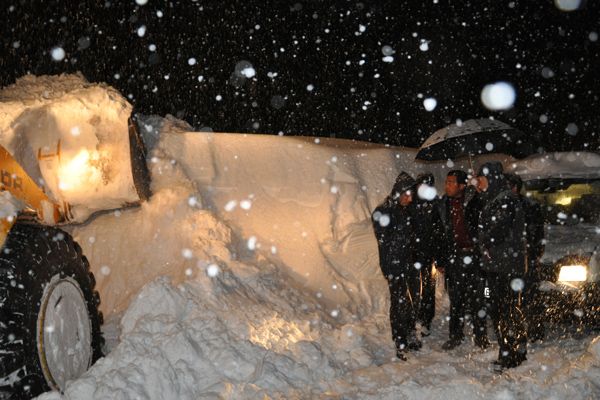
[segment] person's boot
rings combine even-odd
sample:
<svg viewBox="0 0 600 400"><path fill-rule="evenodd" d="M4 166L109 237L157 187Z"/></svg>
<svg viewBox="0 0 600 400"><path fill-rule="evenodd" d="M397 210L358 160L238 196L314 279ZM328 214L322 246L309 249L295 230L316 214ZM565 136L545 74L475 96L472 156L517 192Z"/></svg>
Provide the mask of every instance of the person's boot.
<svg viewBox="0 0 600 400"><path fill-rule="evenodd" d="M403 361L407 361L407 359L406 354L404 349L397 349L396 353L396 357L401 360Z"/></svg>
<svg viewBox="0 0 600 400"><path fill-rule="evenodd" d="M462 339L455 338L451 338L443 344L442 347L443 350L451 350L457 347L462 344Z"/></svg>
<svg viewBox="0 0 600 400"><path fill-rule="evenodd" d="M413 351L418 351L422 346L422 342L418 339L415 331L412 331L408 338L408 350Z"/></svg>
<svg viewBox="0 0 600 400"><path fill-rule="evenodd" d="M422 342L419 340L416 339L408 343L408 349L412 351L417 351L421 349L422 347Z"/></svg>
<svg viewBox="0 0 600 400"><path fill-rule="evenodd" d="M545 337L545 330L543 324L538 324L540 325L530 327L528 331L528 340L532 343L534 343L538 341L543 341Z"/></svg>
<svg viewBox="0 0 600 400"><path fill-rule="evenodd" d="M431 328L430 324L423 324L420 329L421 337L426 337L430 336L431 332Z"/></svg>
<svg viewBox="0 0 600 400"><path fill-rule="evenodd" d="M482 335L480 336L476 336L474 340L475 345L484 350L488 348L490 345L491 344L487 337Z"/></svg>

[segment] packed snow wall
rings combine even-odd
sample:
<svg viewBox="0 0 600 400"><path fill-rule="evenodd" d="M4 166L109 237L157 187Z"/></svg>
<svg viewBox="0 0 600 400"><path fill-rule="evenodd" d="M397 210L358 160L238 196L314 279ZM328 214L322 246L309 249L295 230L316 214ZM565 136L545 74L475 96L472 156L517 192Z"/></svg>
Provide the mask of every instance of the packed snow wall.
<svg viewBox="0 0 600 400"><path fill-rule="evenodd" d="M59 204L69 203L73 221L83 221L94 211L116 208L139 199L133 182L130 157L128 121L132 107L117 91L106 85L88 83L81 75L37 76L28 75L18 80L15 84L0 90L0 144L6 148L25 170L46 192L52 200Z"/></svg>
<svg viewBox="0 0 600 400"><path fill-rule="evenodd" d="M158 143L153 149L151 163L167 162L178 165L197 191L203 207L211 211L234 230L239 244L234 256L243 257L245 253L255 253L286 270L291 278L333 308L343 307L357 314L384 306L375 302L381 292L388 290L379 270L377 248L371 224L371 212L389 192L398 173L403 169L414 176L425 170L434 171L441 183L446 164L423 165L414 161L415 149L396 148L362 142L317 138L195 132L184 132L168 124L163 124ZM153 167L154 175L162 169Z"/></svg>

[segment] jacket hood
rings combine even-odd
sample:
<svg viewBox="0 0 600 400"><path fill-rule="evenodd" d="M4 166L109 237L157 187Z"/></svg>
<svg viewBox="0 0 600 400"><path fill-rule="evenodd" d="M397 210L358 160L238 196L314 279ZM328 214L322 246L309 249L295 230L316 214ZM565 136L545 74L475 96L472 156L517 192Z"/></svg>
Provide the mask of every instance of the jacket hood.
<svg viewBox="0 0 600 400"><path fill-rule="evenodd" d="M415 186L416 182L408 173L402 171L396 179L392 192L392 196L398 196L402 193L408 190L413 190Z"/></svg>
<svg viewBox="0 0 600 400"><path fill-rule="evenodd" d="M484 194L487 196L494 197L502 191L508 188L508 183L504 175L503 165L499 162L487 162L482 165L479 169L477 175L479 177L483 176L487 178L488 182L488 187Z"/></svg>

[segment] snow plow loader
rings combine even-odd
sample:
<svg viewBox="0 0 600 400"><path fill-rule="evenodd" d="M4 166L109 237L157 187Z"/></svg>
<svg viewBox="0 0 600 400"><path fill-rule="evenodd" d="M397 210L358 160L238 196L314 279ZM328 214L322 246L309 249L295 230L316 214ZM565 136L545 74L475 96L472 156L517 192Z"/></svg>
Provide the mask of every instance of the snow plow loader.
<svg viewBox="0 0 600 400"><path fill-rule="evenodd" d="M149 197L149 178L143 146L134 123L130 119L131 107L121 96L110 98L114 94L96 85L81 88L82 82L71 82L74 90L85 90L76 94L72 91L62 92L52 99L21 99L5 101L0 91L0 399L30 398L49 390L63 391L68 381L78 378L101 356L104 342L101 332L103 317L99 309L100 299L89 263L76 242L63 228L69 224L85 222L95 212L136 204ZM93 105L85 102L97 95Z"/></svg>

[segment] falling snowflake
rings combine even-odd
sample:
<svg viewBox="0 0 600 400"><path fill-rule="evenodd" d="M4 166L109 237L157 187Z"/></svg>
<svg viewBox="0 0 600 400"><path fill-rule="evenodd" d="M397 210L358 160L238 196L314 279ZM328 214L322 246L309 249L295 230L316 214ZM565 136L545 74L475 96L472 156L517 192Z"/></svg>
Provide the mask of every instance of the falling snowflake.
<svg viewBox="0 0 600 400"><path fill-rule="evenodd" d="M394 53L395 55L395 50L390 46L388 45L384 45L381 49L382 54L387 57L388 56L392 56Z"/></svg>
<svg viewBox="0 0 600 400"><path fill-rule="evenodd" d="M581 4L582 4L582 0L556 0L554 1L555 5L559 10L568 12L570 11L574 11L580 8Z"/></svg>
<svg viewBox="0 0 600 400"><path fill-rule="evenodd" d="M249 200L242 200L240 203L240 207L245 210L249 210L251 208L252 204L253 203Z"/></svg>
<svg viewBox="0 0 600 400"><path fill-rule="evenodd" d="M512 107L516 99L516 93L514 88L510 83L504 82L497 82L495 83L486 85L481 92L481 100L485 107L491 110L505 110Z"/></svg>
<svg viewBox="0 0 600 400"><path fill-rule="evenodd" d="M248 240L247 242L247 246L249 250L255 250L257 247L257 239L255 236L251 236Z"/></svg>
<svg viewBox="0 0 600 400"><path fill-rule="evenodd" d="M220 270L217 264L210 264L207 268L207 273L209 277L215 277L219 274Z"/></svg>
<svg viewBox="0 0 600 400"><path fill-rule="evenodd" d="M425 184L421 184L423 185L420 185L417 191L418 197L425 200L430 201L434 200L437 196L437 192L436 188Z"/></svg>
<svg viewBox="0 0 600 400"><path fill-rule="evenodd" d="M241 75L242 75L247 78L251 78L255 76L256 76L256 72L254 68L252 67L246 67L241 70Z"/></svg>
<svg viewBox="0 0 600 400"><path fill-rule="evenodd" d="M525 285L523 280L519 278L514 278L516 279L511 280L510 285L512 290L516 292L521 291L522 291Z"/></svg>
<svg viewBox="0 0 600 400"><path fill-rule="evenodd" d="M428 111L432 111L436 108L437 104L437 100L434 98L426 98L423 102L424 108Z"/></svg>
<svg viewBox="0 0 600 400"><path fill-rule="evenodd" d="M185 259L189 259L193 258L193 252L192 250L188 248L184 248L183 250L182 248L182 255Z"/></svg>
<svg viewBox="0 0 600 400"><path fill-rule="evenodd" d="M109 266L105 265L103 265L100 269L101 274L105 276L106 276L110 275L111 271L111 268Z"/></svg>
<svg viewBox="0 0 600 400"><path fill-rule="evenodd" d="M51 56L53 60L54 61L61 61L65 58L66 54L63 48L59 47L55 47L51 49Z"/></svg>

